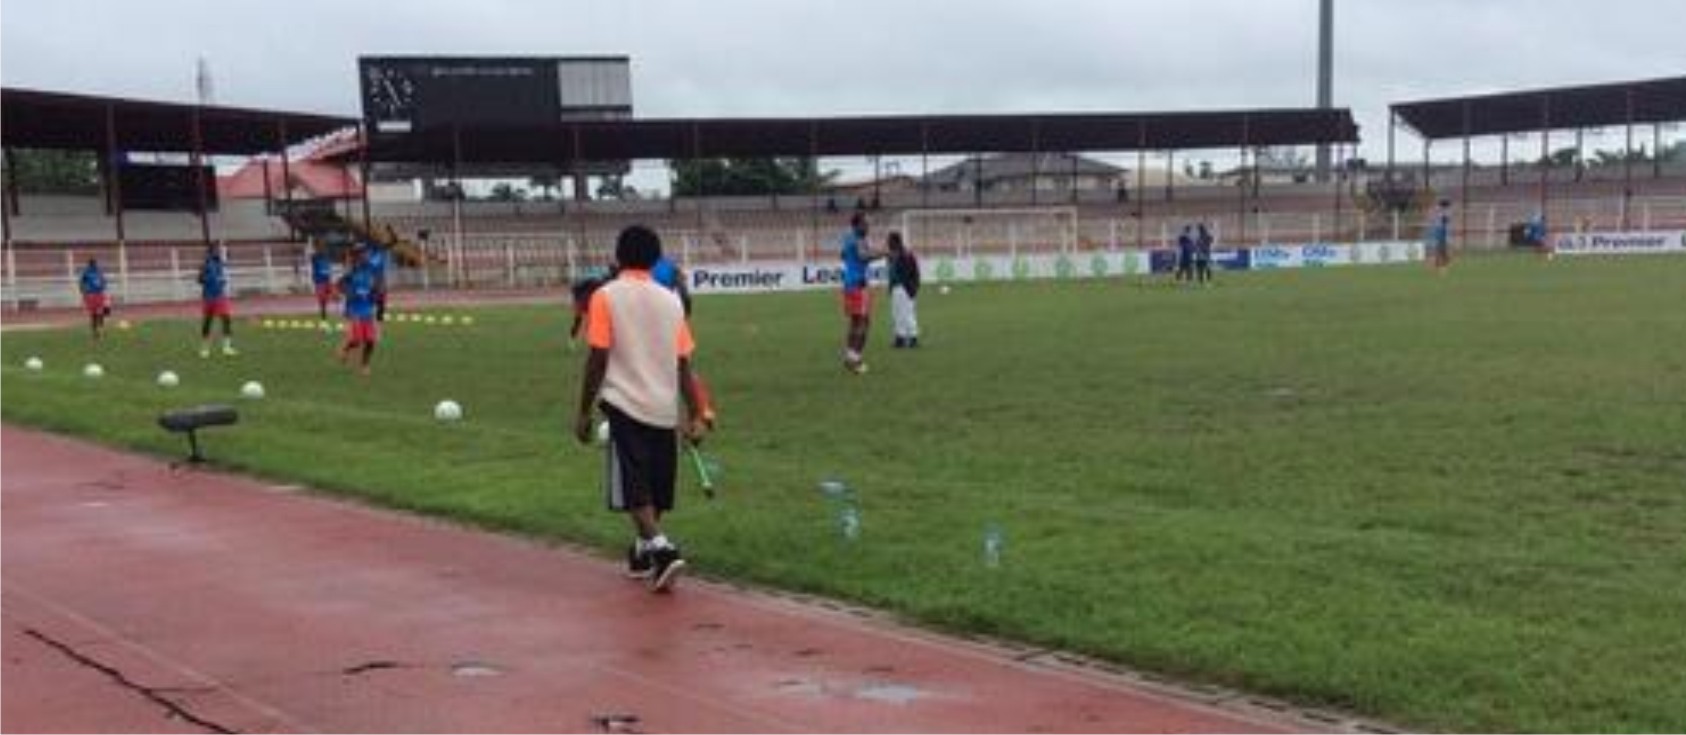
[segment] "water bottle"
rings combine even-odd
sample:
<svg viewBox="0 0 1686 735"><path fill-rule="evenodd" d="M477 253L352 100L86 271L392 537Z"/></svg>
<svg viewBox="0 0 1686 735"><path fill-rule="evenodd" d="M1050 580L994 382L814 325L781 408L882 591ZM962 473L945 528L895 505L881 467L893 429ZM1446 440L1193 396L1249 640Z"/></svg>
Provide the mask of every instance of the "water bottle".
<svg viewBox="0 0 1686 735"><path fill-rule="evenodd" d="M999 525L992 523L986 526L983 539L982 554L985 567L993 569L999 567L1004 550L1005 540L1004 534Z"/></svg>
<svg viewBox="0 0 1686 735"><path fill-rule="evenodd" d="M840 508L838 516L839 529L845 541L853 542L858 539L861 529L861 518L858 510L852 502L845 502Z"/></svg>

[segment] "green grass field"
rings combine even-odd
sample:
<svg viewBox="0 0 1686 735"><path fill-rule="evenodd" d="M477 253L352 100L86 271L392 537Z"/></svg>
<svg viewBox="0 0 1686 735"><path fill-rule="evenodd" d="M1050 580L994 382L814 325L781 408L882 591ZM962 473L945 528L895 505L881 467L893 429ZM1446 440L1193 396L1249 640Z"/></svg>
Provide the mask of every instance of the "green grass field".
<svg viewBox="0 0 1686 735"><path fill-rule="evenodd" d="M722 428L708 446L724 467L721 499L705 504L688 476L670 529L705 573L857 601L933 625L1087 652L1148 670L1356 711L1414 728L1529 731L1686 730L1686 258L1539 261L1499 257L1466 260L1443 279L1414 266L1230 275L1211 291L1176 290L1135 280L966 286L920 299L926 346L915 353L888 350L887 310L875 326L867 377L846 376L836 361L842 321L832 292L698 300L699 363L721 402ZM630 531L600 505L599 454L568 438L582 355L565 347L568 315L562 307L478 310L473 328L390 324L373 380L362 381L333 362L325 335L240 327L241 358L200 361L191 323L153 321L94 345L78 330L5 334L3 418L166 455L183 448L152 423L162 407L234 398L242 380L263 380L270 398L244 405L241 426L208 435L212 458L235 467L385 504L619 551ZM818 481L842 478L857 490L863 525L858 541L844 541ZM982 535L992 522L1007 533L1000 567L982 563ZM465 405L463 424L436 424L431 406L447 396ZM165 367L182 374L183 386L168 392L152 382ZM106 365L103 381L80 376L89 358ZM20 368L31 353L48 362L39 375Z"/></svg>

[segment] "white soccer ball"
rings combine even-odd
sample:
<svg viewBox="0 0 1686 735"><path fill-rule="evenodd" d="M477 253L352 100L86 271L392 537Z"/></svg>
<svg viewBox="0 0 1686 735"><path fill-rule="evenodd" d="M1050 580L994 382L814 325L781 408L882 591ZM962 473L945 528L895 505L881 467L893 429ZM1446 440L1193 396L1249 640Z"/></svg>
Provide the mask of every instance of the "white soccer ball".
<svg viewBox="0 0 1686 735"><path fill-rule="evenodd" d="M474 324L474 317L466 315L461 318L460 322L462 325L469 326Z"/></svg>
<svg viewBox="0 0 1686 735"><path fill-rule="evenodd" d="M265 398L265 390L261 383L254 381L247 381L241 388L241 397L251 400L258 400Z"/></svg>
<svg viewBox="0 0 1686 735"><path fill-rule="evenodd" d="M24 365L27 370L34 371L41 371L44 367L44 362L38 357L32 356L27 358Z"/></svg>
<svg viewBox="0 0 1686 735"><path fill-rule="evenodd" d="M434 415L437 420L445 422L452 422L460 420L464 414L461 406L457 402L447 399L439 402L434 409Z"/></svg>
<svg viewBox="0 0 1686 735"><path fill-rule="evenodd" d="M422 318L423 323L431 325L436 323L436 317L433 315L427 315Z"/></svg>
<svg viewBox="0 0 1686 735"><path fill-rule="evenodd" d="M596 431L596 439L599 444L608 444L610 437L610 427L608 421L602 421L597 424Z"/></svg>
<svg viewBox="0 0 1686 735"><path fill-rule="evenodd" d="M948 295L951 290L950 286L946 285L942 285L939 290L940 295Z"/></svg>
<svg viewBox="0 0 1686 735"><path fill-rule="evenodd" d="M454 325L455 321L454 317L450 315L445 315L440 318L440 322L442 325L449 326Z"/></svg>
<svg viewBox="0 0 1686 735"><path fill-rule="evenodd" d="M89 363L84 368L83 373L87 378L96 379L100 378L105 374L102 366L96 363Z"/></svg>
<svg viewBox="0 0 1686 735"><path fill-rule="evenodd" d="M160 373L157 378L157 384L162 387L167 388L172 388L178 386L180 382L178 375L172 371L166 370Z"/></svg>

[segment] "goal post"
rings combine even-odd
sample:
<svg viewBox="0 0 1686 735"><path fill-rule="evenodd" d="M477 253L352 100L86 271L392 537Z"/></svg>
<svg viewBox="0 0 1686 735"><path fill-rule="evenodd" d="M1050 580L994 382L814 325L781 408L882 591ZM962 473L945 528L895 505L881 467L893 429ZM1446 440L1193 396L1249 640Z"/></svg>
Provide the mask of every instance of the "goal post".
<svg viewBox="0 0 1686 735"><path fill-rule="evenodd" d="M901 233L910 247L927 252L949 253L958 258L980 255L1008 255L1056 253L1073 254L1077 251L1078 213L1074 206L1053 207L953 209L909 209L901 214Z"/></svg>

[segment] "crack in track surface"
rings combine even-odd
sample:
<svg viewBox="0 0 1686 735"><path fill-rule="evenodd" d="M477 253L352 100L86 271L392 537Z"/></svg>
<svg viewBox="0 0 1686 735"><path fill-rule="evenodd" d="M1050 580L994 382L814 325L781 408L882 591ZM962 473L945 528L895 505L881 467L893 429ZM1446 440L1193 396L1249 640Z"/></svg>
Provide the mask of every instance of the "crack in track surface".
<svg viewBox="0 0 1686 735"><path fill-rule="evenodd" d="M160 687L156 688L144 686L129 679L119 670L79 652L72 647L32 628L24 628L23 633L58 651L78 664L101 672L120 685L139 694L148 700L162 707L171 715L215 733L233 734L239 731L198 716L178 703L164 696L159 692L183 690L180 688Z"/></svg>

